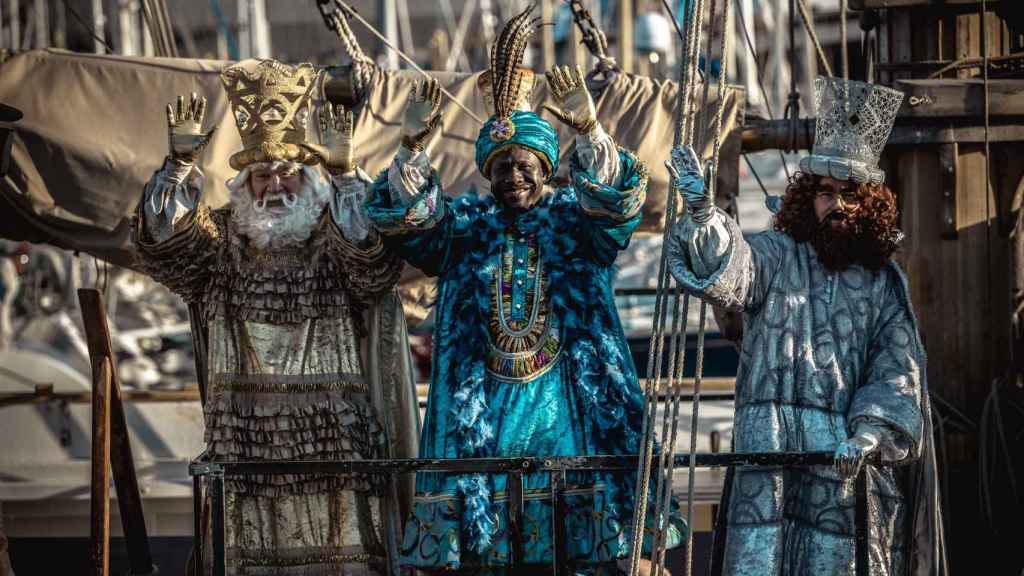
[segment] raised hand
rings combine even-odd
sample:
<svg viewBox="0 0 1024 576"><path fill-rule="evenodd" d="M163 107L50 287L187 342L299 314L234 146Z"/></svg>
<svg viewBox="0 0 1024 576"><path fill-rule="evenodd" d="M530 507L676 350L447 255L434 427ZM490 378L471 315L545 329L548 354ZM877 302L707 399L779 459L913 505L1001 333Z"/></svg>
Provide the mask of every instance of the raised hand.
<svg viewBox="0 0 1024 576"><path fill-rule="evenodd" d="M544 105L546 109L563 123L573 127L579 134L589 134L598 124L595 104L586 86L582 70L579 66L572 68L568 66L555 66L545 74L553 97L558 104L558 107Z"/></svg>
<svg viewBox="0 0 1024 576"><path fill-rule="evenodd" d="M189 164L194 163L209 141L216 128L212 128L206 133L202 133L202 125L208 100L204 97L200 98L196 93L192 93L188 103L182 95L178 95L176 107L169 103L166 108L169 137L169 145L170 155L173 159Z"/></svg>
<svg viewBox="0 0 1024 576"><path fill-rule="evenodd" d="M402 132L402 144L407 148L414 151L422 150L433 131L439 123L442 115L440 106L441 94L440 84L435 78L421 82L415 82L404 113Z"/></svg>
<svg viewBox="0 0 1024 576"><path fill-rule="evenodd" d="M682 194L688 211L695 222L699 224L707 222L713 213L711 195L706 186L700 160L693 148L689 146L676 146L671 151L671 160L665 163L672 177L672 185Z"/></svg>
<svg viewBox="0 0 1024 576"><path fill-rule="evenodd" d="M302 145L318 156L325 167L329 172L337 174L347 174L356 168L353 144L354 120L353 113L342 105L332 106L328 103L318 109L318 121L321 144L306 143Z"/></svg>

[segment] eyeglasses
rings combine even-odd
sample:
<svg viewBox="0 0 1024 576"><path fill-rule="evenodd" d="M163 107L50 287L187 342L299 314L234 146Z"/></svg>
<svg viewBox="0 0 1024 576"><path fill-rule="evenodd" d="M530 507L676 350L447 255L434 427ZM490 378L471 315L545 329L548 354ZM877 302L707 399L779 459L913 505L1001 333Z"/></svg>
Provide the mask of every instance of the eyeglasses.
<svg viewBox="0 0 1024 576"><path fill-rule="evenodd" d="M852 205L856 205L860 203L861 199L858 194L856 188L846 187L840 190L838 194L844 204ZM816 196L831 199L837 195L835 190L829 187L818 191Z"/></svg>

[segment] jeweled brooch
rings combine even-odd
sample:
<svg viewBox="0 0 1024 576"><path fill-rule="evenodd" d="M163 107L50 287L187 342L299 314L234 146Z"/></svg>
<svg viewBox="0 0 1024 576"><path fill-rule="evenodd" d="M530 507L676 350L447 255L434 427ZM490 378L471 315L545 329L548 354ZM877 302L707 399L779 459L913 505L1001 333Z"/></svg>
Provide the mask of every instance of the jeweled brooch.
<svg viewBox="0 0 1024 576"><path fill-rule="evenodd" d="M504 142L512 138L516 132L516 126L509 117L505 119L497 119L493 124L489 134L492 141L499 143Z"/></svg>

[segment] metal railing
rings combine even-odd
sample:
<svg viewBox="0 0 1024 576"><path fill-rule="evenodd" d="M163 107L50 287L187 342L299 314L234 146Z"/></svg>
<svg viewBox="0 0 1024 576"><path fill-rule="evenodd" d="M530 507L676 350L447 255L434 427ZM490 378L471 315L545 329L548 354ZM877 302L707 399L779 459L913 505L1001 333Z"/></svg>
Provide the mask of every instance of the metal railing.
<svg viewBox="0 0 1024 576"><path fill-rule="evenodd" d="M606 455L559 457L525 457L458 459L388 459L349 461L213 461L205 452L190 464L189 472L193 479L194 515L194 550L195 574L203 574L205 500L203 496L204 477L208 485L211 520L210 525L214 576L226 576L225 533L225 488L228 477L246 475L321 474L367 474L392 477L397 474L421 472L508 474L510 565L523 557L522 521L524 512L523 478L527 474L549 472L552 510L553 555L551 573L560 576L571 573L572 562L567 558L565 524L567 511L564 496L567 472L636 471L638 462L637 455ZM832 466L835 461L833 452L805 452L801 453L698 453L693 455L695 466L701 468L729 466L778 467ZM868 503L867 463L855 480L855 549L856 575L868 576ZM673 463L678 468L689 467L691 454L676 454ZM397 558L389 558L389 565L397 566ZM877 458L869 463L877 465Z"/></svg>

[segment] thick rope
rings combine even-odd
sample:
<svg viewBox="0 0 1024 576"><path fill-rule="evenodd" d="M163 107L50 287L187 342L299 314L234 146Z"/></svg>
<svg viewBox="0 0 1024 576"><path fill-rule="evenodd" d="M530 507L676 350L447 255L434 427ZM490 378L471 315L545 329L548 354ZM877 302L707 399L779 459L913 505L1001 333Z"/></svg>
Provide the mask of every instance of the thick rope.
<svg viewBox="0 0 1024 576"><path fill-rule="evenodd" d="M669 371L666 386L668 404L662 414L662 431L663 447L659 454L654 504L654 517L657 525L652 538L651 556L653 576L660 576L664 566L666 542L665 538L672 501L672 480L674 472L674 446L677 438L679 407L681 403L685 355L685 343L689 312L689 299L686 295L681 308L680 303L681 288L677 285L673 292L672 299L674 313L669 356ZM689 73L688 86L695 86L697 59L690 58L696 51L695 44L683 42L686 56L680 60L693 65L685 69ZM677 32L684 41L698 35L699 31L685 36L677 25ZM683 14L688 27L693 25L693 13ZM680 141L684 138L682 131L686 129L680 121L677 125ZM663 0L666 8L672 14L667 2ZM680 329L680 312L684 321ZM670 434L668 428L670 420L672 425ZM674 217L668 222L674 222Z"/></svg>
<svg viewBox="0 0 1024 576"><path fill-rule="evenodd" d="M827 76L833 76L832 70L818 38L806 4L806 0L796 0L797 8L809 37L815 49L819 63L824 70Z"/></svg>
<svg viewBox="0 0 1024 576"><path fill-rule="evenodd" d="M359 63L374 64L373 60L366 55L348 23L348 18L344 16L343 8L340 3L334 3L338 9L332 13L332 21L334 25L330 27L335 31L341 42L344 51L349 57L353 63Z"/></svg>
<svg viewBox="0 0 1024 576"><path fill-rule="evenodd" d="M409 57L391 42L363 17L346 3L342 0L335 0L336 4L345 11L346 15L355 19L365 27L386 46L393 51L412 68L428 80L433 78L420 67ZM441 92L453 103L470 117L482 125L486 122L462 103L443 86L440 87Z"/></svg>
<svg viewBox="0 0 1024 576"><path fill-rule="evenodd" d="M162 0L144 0L142 7L144 18L151 37L155 54L159 57L178 57L178 54L165 4Z"/></svg>
<svg viewBox="0 0 1024 576"><path fill-rule="evenodd" d="M705 0L699 0L695 13L699 20L692 30L688 31L688 40L690 44L687 50L688 61L687 66L688 77L687 81L689 85L695 85L696 75L699 68L699 48L703 30L703 20ZM695 132L692 127L696 116L696 100L689 94L687 106L687 125L689 129L685 132L683 141L688 145L693 146Z"/></svg>
<svg viewBox="0 0 1024 576"><path fill-rule="evenodd" d="M334 3L335 10L329 11L325 8L326 2L317 2L327 27L336 34L342 45L343 52L349 56L352 67L353 88L358 99L362 99L370 82L376 66L373 60L364 53L356 37L349 24L343 8L339 3Z"/></svg>
<svg viewBox="0 0 1024 576"><path fill-rule="evenodd" d="M840 21L841 64L843 77L844 81L849 79L849 59L848 42L847 19L847 4L848 0L840 0L839 13Z"/></svg>
<svg viewBox="0 0 1024 576"><path fill-rule="evenodd" d="M712 133L714 138L712 150L713 156L713 163L716 175L722 140L722 132L721 127L723 122L726 99L725 88L726 90L727 65L732 47L731 38L729 31L732 12L730 3L725 1L725 11L722 23L722 31L720 43L721 65L717 88L719 103L717 107L714 125ZM713 182L711 182L712 190L712 200L716 190Z"/></svg>
<svg viewBox="0 0 1024 576"><path fill-rule="evenodd" d="M656 516L665 524L661 530L655 532L652 550L652 561L654 565L653 576L660 576L665 563L667 520L671 512L672 490L674 471L674 448L677 438L679 415L683 388L686 351L685 347L689 313L689 294L683 294L682 318L683 322L681 330L677 330L679 306L678 302L680 288L676 285L676 306L677 316L673 326L673 350L669 357L677 360L671 366L675 366L674 373L670 371L670 380L674 374L678 374L678 378L672 387L669 400L670 408L666 407L663 422L662 436L663 440L662 458L660 462L655 510ZM676 347L682 338L682 350L677 354ZM671 431L665 430L671 420Z"/></svg>
<svg viewBox="0 0 1024 576"><path fill-rule="evenodd" d="M717 168L720 155L721 140L721 128L726 101L725 92L728 61L731 47L729 29L731 14L731 4L726 0L722 27L720 45L720 56L721 66L717 89L719 101L713 125L712 166L711 176L706 184L711 187L712 204L715 195ZM700 307L696 360L690 429L690 455L696 454L697 450L698 427L703 375L704 351L706 329L707 303L702 301ZM688 468L687 517L692 524L696 469L696 459L691 457ZM692 576L694 530L687 531L687 545L686 576ZM711 34L709 36L707 61L711 61ZM708 86L706 84L704 106L706 110ZM715 21L712 15L711 23Z"/></svg>
<svg viewBox="0 0 1024 576"><path fill-rule="evenodd" d="M659 259L659 268L654 315L654 322L649 347L642 426L643 436L641 451L638 464L638 473L634 504L633 532L634 536L630 558L630 576L637 576L641 557L651 466L651 459L654 441L653 428L661 373L665 315L667 308L665 294L667 281L667 256L664 249L671 229L671 223L675 221L677 206L674 191L670 190L667 200L665 227L663 234L662 253ZM680 87L680 100L687 89ZM680 102L679 110L683 109Z"/></svg>
<svg viewBox="0 0 1024 576"><path fill-rule="evenodd" d="M642 553L642 548L654 439L653 428L662 363L662 354L667 298L666 287L668 283L667 254L663 249L660 257L653 326L649 347L642 428L643 438L639 459L637 483L634 501L633 538L630 560L629 576L637 576ZM703 21L703 10L704 0L698 0L688 14L687 42L683 44L683 56L680 62L683 69L680 75L681 82L677 103L677 119L674 135L674 146L689 140L688 127L692 125L689 112L693 98L693 81L697 64L696 49ZM677 201L674 190L670 190L667 199L665 227L662 234L663 247L667 245L672 225L676 219Z"/></svg>
<svg viewBox="0 0 1024 576"><path fill-rule="evenodd" d="M707 303L702 301L700 307L698 336L697 341L697 355L695 369L694 390L690 428L690 455L688 470L687 505L687 517L691 527L687 532L686 555L686 563L685 576L691 576L693 572L693 549L694 531L692 525L693 513L693 502L695 487L695 463L696 459L691 456L697 452L697 426L699 419L699 411L702 382L706 325Z"/></svg>

